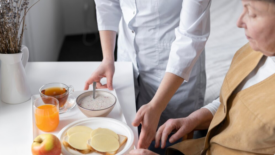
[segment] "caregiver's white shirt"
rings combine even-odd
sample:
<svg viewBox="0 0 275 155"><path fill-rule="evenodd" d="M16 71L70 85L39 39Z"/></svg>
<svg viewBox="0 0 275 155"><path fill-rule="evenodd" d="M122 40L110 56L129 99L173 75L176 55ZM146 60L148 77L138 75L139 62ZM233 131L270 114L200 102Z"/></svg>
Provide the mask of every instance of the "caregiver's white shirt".
<svg viewBox="0 0 275 155"><path fill-rule="evenodd" d="M264 80L270 76L275 73L275 56L271 57L268 57L264 56L260 61L256 68L250 73L248 77L246 77L242 83L238 86L237 91L240 91L250 87ZM220 100L219 98L210 103L202 108L204 108L208 109L213 115L215 114L220 104Z"/></svg>
<svg viewBox="0 0 275 155"><path fill-rule="evenodd" d="M205 54L203 51L210 32L210 4L211 0L95 0L97 12L98 30L108 30L119 31L118 40L118 46L117 50L118 56L117 61L125 61L132 62L134 71L134 77L137 109L151 101L155 94L166 72L170 72L183 78L187 81L182 84L169 102L166 108L163 112L160 119L159 126L171 118L176 118L185 117L203 106L206 83L205 70Z"/></svg>
<svg viewBox="0 0 275 155"><path fill-rule="evenodd" d="M210 0L95 0L97 12L97 21L99 30L108 30L119 31L118 54L118 60L128 61L132 60L136 78L140 71L147 72L153 72L157 77L162 78L164 73L161 70L172 73L181 77L188 81L193 67L204 49L204 47L210 32Z"/></svg>

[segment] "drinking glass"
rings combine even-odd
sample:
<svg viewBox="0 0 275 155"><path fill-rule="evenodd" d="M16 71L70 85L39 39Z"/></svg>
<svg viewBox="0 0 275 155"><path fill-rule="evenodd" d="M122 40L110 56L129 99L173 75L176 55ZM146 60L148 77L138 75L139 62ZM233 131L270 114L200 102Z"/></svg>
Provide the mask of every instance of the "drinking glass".
<svg viewBox="0 0 275 155"><path fill-rule="evenodd" d="M34 107L34 113L36 125L39 129L46 132L50 132L55 130L58 126L59 122L59 102L56 98L47 96L39 97L41 96L33 96L32 99L32 103Z"/></svg>

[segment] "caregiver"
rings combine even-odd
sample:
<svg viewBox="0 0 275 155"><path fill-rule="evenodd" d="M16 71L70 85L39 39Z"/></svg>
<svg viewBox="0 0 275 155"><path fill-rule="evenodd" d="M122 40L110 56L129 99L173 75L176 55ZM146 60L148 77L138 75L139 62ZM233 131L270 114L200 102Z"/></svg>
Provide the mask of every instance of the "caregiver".
<svg viewBox="0 0 275 155"><path fill-rule="evenodd" d="M164 0L95 0L97 13L97 20L103 54L103 58L102 62L98 68L87 81L85 86L85 90L89 89L90 84L97 81L97 88L106 88L113 89L112 80L115 71L114 62L114 53L116 34L119 31L118 40L118 61L131 61L134 69L134 76L137 108L139 109L133 124L135 126L142 124L142 127L137 148L148 148L154 137L158 126L163 124L167 119L174 118L185 117L203 106L206 81L205 76L205 60L204 47L210 32L210 0L174 0L170 1ZM99 82L102 77L107 77L107 84L103 85Z"/></svg>

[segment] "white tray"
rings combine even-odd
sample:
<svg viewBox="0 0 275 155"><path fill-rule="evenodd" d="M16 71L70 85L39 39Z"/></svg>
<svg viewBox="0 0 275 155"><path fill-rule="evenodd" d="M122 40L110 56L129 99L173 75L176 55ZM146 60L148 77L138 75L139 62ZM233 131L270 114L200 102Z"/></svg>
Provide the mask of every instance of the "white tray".
<svg viewBox="0 0 275 155"><path fill-rule="evenodd" d="M56 130L52 132L44 132L38 129L35 122L34 111L34 107L32 104L32 111L33 135L33 139L39 135L45 133L50 133L55 135L58 136L58 133L66 126L71 123L81 119L87 118L89 118L82 113L79 109L78 110L77 104L74 108L67 112L59 115L60 119L59 125L58 126ZM115 119L124 123L127 124L124 116L121 109L120 105L119 100L115 91L116 90L111 91L104 89L104 91L106 91L110 92L115 95L116 99L117 97L117 102L115 106L108 116L106 116L106 117ZM72 94L75 98L78 98L76 97L86 91L77 91Z"/></svg>

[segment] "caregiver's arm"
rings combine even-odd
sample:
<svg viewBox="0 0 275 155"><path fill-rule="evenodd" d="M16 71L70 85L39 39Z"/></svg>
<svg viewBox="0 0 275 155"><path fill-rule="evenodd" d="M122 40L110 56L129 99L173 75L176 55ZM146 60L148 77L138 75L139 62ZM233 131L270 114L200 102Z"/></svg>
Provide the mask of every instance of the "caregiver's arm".
<svg viewBox="0 0 275 155"><path fill-rule="evenodd" d="M114 53L116 38L116 33L115 31L105 30L101 30L100 32L99 30L100 36L101 45L102 49L103 57L103 61L109 61L113 63L114 63Z"/></svg>
<svg viewBox="0 0 275 155"><path fill-rule="evenodd" d="M155 134L161 114L176 91L185 79L187 82L193 67L204 48L206 42L210 32L210 0L186 0L182 2L182 8L180 18L180 22L179 27L175 29L176 40L172 44L169 58L165 75L153 99L147 104L141 107L137 114L133 124L135 127L142 123L142 127L140 135L138 144L138 148L148 148L151 142L154 138Z"/></svg>
<svg viewBox="0 0 275 155"><path fill-rule="evenodd" d="M103 30L101 31L100 32L100 37L103 55L103 59L102 62L95 72L91 75L89 79L86 81L84 90L88 90L90 85L94 82L98 83L96 87L100 89L105 88L107 88L111 90L113 89L112 84L113 76L115 71L114 62L114 52L113 52L115 47L116 33L115 31ZM107 78L107 84L103 85L100 82L101 78L102 78L105 77Z"/></svg>
<svg viewBox="0 0 275 155"><path fill-rule="evenodd" d="M118 31L118 27L122 14L121 12L119 0L95 0L98 29L100 33L100 37L103 54L103 58L102 62L98 68L97 69L86 82L85 85L85 90L89 89L89 84L90 86L93 82L97 82L97 88L107 88L111 90L113 89L112 84L113 77L115 69L114 64L114 52L116 36L116 32ZM100 82L100 79L104 77L108 78L107 79L107 84L103 86Z"/></svg>

